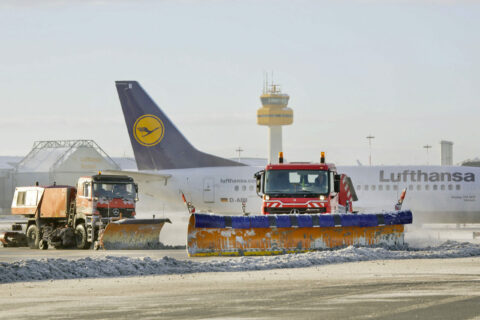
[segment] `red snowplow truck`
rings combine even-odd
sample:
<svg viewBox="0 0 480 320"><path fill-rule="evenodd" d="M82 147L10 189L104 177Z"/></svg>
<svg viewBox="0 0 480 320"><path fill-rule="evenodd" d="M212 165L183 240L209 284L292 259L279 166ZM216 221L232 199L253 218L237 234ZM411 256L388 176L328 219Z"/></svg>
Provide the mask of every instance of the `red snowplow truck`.
<svg viewBox="0 0 480 320"><path fill-rule="evenodd" d="M77 187L56 185L46 186L16 187L11 210L13 215L21 215L27 218L26 222L13 224L11 232L6 232L0 235L0 241L5 246L28 246L32 248L48 249L48 247L63 248L75 247L81 249L86 249L92 246L110 249L156 249L159 245L159 234L165 222L171 222L167 219L134 219L138 188L131 177L120 175L97 175L79 178Z"/></svg>
<svg viewBox="0 0 480 320"><path fill-rule="evenodd" d="M262 214L313 214L336 213L349 213L353 212L352 202L358 200L352 183L350 178L344 174L337 174L335 165L325 163L325 155L322 151L321 156L320 163L283 163L283 152L279 156L279 164L268 164L266 168L255 175L257 186L257 194L263 198L262 209Z"/></svg>
<svg viewBox="0 0 480 320"><path fill-rule="evenodd" d="M263 170L255 174L257 185L257 193L263 198L261 215L226 216L197 213L192 213L189 220L187 243L188 256L231 255L265 255L306 252L315 250L336 249L351 245L372 246L382 245L391 246L404 245L404 225L412 223L412 212L408 210L400 210L405 193L403 193L394 211L355 213L352 208L352 201L356 201L357 197L349 176L338 174L334 165L325 163L325 157L323 152L319 163L283 163L283 155L279 156L279 164L270 164Z"/></svg>

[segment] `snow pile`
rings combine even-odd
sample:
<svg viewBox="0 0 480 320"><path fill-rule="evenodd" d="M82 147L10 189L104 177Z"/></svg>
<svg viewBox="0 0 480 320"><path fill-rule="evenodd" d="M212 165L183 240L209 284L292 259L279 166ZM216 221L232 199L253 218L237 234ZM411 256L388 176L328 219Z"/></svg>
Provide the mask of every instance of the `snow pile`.
<svg viewBox="0 0 480 320"><path fill-rule="evenodd" d="M40 280L90 278L150 275L177 274L208 272L232 272L307 267L338 263L392 259L418 259L451 258L480 256L480 245L476 244L448 241L439 246L424 248L406 248L399 250L390 250L383 248L349 247L341 250L331 251L320 251L301 254L292 254L276 256L254 257L225 258L206 261L182 260L166 257L161 259L120 257L108 256L104 258L86 258L74 260L60 259L23 260L11 263L0 263L0 283Z"/></svg>

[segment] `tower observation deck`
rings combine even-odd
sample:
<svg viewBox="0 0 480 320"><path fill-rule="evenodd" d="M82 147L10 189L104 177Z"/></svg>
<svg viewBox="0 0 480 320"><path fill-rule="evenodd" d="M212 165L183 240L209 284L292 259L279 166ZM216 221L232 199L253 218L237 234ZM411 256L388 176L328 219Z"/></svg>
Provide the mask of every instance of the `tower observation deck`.
<svg viewBox="0 0 480 320"><path fill-rule="evenodd" d="M282 125L289 125L293 123L293 110L287 107L289 99L288 95L284 93L281 93L279 86L272 84L272 85L264 89L263 93L260 98L263 107L257 110L257 124L264 125L269 127L269 157L268 159L269 163L278 163L278 152L282 152Z"/></svg>

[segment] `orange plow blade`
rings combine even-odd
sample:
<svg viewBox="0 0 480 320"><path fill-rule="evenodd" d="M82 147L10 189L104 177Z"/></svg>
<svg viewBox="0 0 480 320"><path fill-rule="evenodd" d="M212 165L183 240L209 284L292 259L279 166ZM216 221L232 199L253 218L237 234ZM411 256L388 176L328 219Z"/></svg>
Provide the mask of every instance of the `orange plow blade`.
<svg viewBox="0 0 480 320"><path fill-rule="evenodd" d="M112 222L107 225L100 237L100 246L106 249L157 249L161 247L159 239L160 232L163 226L166 222L171 223L170 219L125 219L113 222Z"/></svg>
<svg viewBox="0 0 480 320"><path fill-rule="evenodd" d="M379 245L396 246L404 244L404 224L411 223L412 215L409 210L389 213L370 214L310 215L280 215L237 217L200 214L192 214L189 221L187 243L188 256L199 256L222 255L228 256L249 255L271 255L340 248L352 245L367 246L375 246Z"/></svg>

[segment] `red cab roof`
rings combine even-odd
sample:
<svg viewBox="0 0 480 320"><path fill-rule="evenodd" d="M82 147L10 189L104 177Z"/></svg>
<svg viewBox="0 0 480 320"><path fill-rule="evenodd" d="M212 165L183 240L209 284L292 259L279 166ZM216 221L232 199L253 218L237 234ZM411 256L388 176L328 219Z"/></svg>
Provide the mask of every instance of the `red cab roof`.
<svg viewBox="0 0 480 320"><path fill-rule="evenodd" d="M266 170L320 170L325 171L331 169L335 170L335 165L333 164L310 163L285 163L283 164L269 164L266 166Z"/></svg>

